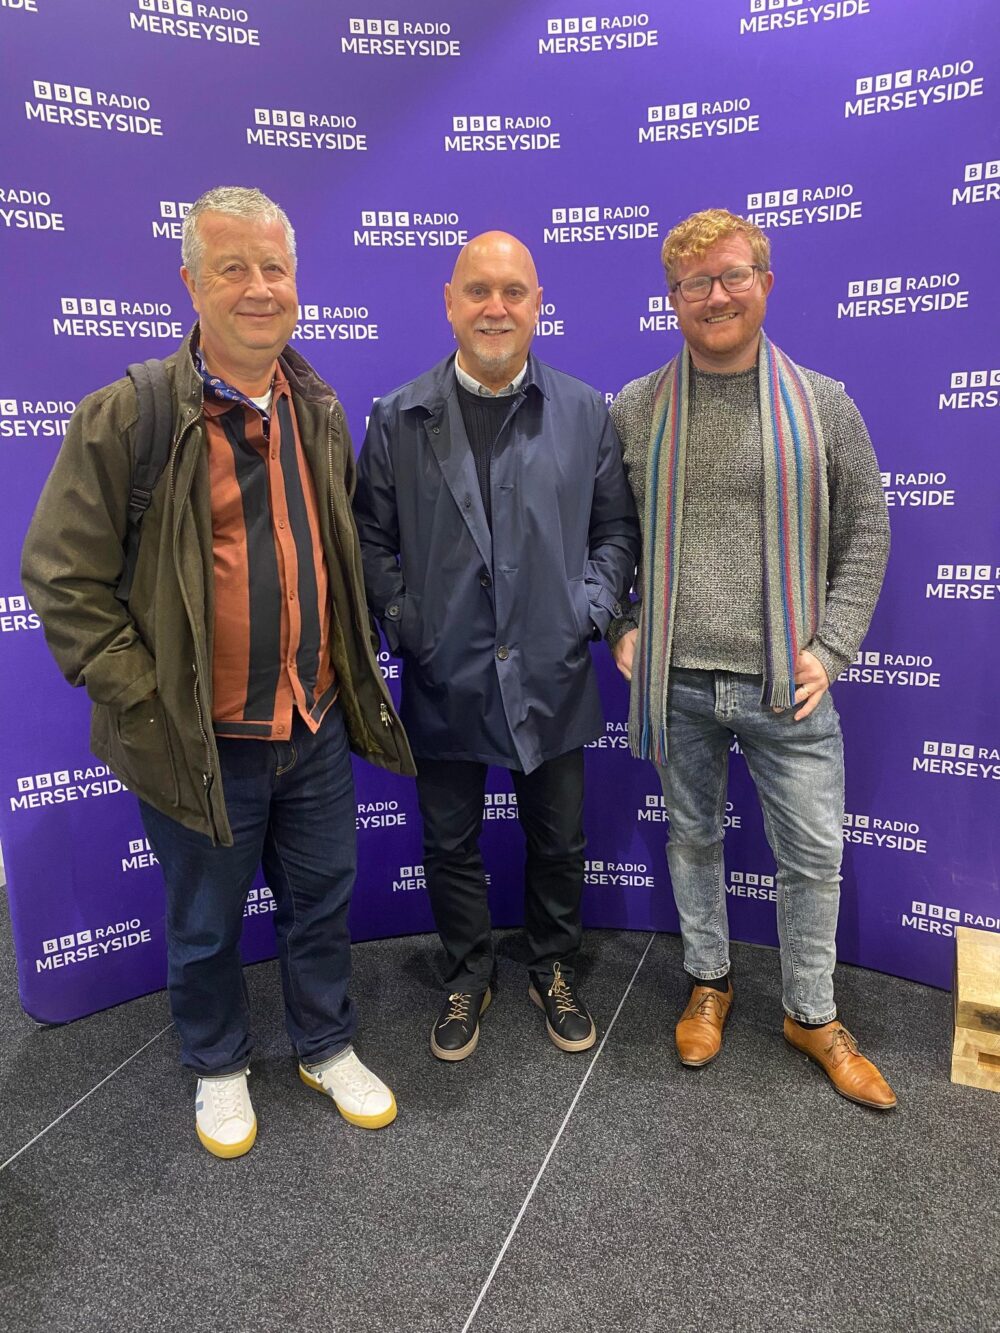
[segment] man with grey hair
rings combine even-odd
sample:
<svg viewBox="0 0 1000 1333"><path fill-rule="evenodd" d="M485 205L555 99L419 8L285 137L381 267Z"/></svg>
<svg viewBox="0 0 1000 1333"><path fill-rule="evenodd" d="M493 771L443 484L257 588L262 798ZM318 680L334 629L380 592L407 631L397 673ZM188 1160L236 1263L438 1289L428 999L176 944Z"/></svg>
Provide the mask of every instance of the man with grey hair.
<svg viewBox="0 0 1000 1333"><path fill-rule="evenodd" d="M188 339L157 371L172 417L169 455L142 519L129 590L121 580L137 494L134 468L144 426L133 379L121 379L82 400L32 519L24 550L23 579L58 664L72 684L85 686L93 703L92 747L139 799L142 821L165 878L168 991L184 1064L197 1073L196 1131L204 1147L220 1158L240 1157L254 1145L257 1124L246 1086L252 1034L239 953L244 904L260 864L271 888L287 1028L305 1084L331 1097L348 1122L377 1129L396 1117L394 1095L354 1054L347 913L355 874L357 820L349 750L393 771L413 773L413 761L372 651L351 502L355 472L352 446L337 395L288 344L297 320L294 232L282 209L257 190L227 187L203 194L184 221L181 274L199 319Z"/></svg>
<svg viewBox="0 0 1000 1333"><path fill-rule="evenodd" d="M294 268L298 262L295 234L289 219L283 209L258 189L243 187L218 187L203 194L190 208L184 219L182 227L182 264L192 274L198 273L206 248L206 240L197 222L205 212L220 213L232 218L241 218L264 225L276 222L282 230L285 248Z"/></svg>

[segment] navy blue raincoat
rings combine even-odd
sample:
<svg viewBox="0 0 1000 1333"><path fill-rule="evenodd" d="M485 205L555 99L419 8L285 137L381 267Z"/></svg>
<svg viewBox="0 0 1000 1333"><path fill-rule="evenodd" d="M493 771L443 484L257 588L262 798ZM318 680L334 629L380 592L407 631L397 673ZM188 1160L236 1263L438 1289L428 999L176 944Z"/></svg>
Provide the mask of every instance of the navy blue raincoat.
<svg viewBox="0 0 1000 1333"><path fill-rule="evenodd" d="M392 651L404 658L401 715L416 757L474 760L530 772L544 761L583 745L602 732L603 718L589 646L596 632L603 633L632 584L640 540L634 504L623 470L620 444L603 401L595 389L530 357L524 382L511 401L491 458L491 533L459 404L453 356L375 404L359 461L355 506L367 596Z"/></svg>

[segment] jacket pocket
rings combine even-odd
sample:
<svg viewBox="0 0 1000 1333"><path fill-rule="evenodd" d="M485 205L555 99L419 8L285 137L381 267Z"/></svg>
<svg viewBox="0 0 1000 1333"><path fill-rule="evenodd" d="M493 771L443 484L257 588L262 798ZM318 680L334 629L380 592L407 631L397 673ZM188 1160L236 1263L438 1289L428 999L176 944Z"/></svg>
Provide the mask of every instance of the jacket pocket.
<svg viewBox="0 0 1000 1333"><path fill-rule="evenodd" d="M420 623L420 597L407 592L399 601L400 613L397 630L399 647L402 652L414 658L418 658L421 640Z"/></svg>
<svg viewBox="0 0 1000 1333"><path fill-rule="evenodd" d="M583 646L589 643L593 635L594 626L591 615L591 607L585 581L581 579L570 579L569 587L576 622L578 645Z"/></svg>
<svg viewBox="0 0 1000 1333"><path fill-rule="evenodd" d="M179 802L177 771L166 718L159 696L154 696L112 716L111 739L112 756L115 761L111 765L133 793L159 808L167 806L176 808Z"/></svg>

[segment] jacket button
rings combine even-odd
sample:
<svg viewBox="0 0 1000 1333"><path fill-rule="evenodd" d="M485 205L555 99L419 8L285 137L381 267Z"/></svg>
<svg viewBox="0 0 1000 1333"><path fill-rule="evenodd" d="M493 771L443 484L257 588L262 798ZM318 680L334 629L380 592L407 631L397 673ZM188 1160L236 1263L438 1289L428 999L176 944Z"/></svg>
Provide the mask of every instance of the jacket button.
<svg viewBox="0 0 1000 1333"><path fill-rule="evenodd" d="M400 607L396 604L386 607L386 615L390 618L398 618L400 613Z"/></svg>
<svg viewBox="0 0 1000 1333"><path fill-rule="evenodd" d="M492 584L492 580L489 574L484 572L480 576L480 584L485 588L489 588Z"/></svg>
<svg viewBox="0 0 1000 1333"><path fill-rule="evenodd" d="M612 608L614 616L621 616L621 608L620 604L616 600L613 604Z"/></svg>
<svg viewBox="0 0 1000 1333"><path fill-rule="evenodd" d="M436 426L432 428L432 433L436 435L440 434L440 428Z"/></svg>
<svg viewBox="0 0 1000 1333"><path fill-rule="evenodd" d="M499 660L506 661L509 656L509 651L507 647L502 645L497 650L496 655Z"/></svg>

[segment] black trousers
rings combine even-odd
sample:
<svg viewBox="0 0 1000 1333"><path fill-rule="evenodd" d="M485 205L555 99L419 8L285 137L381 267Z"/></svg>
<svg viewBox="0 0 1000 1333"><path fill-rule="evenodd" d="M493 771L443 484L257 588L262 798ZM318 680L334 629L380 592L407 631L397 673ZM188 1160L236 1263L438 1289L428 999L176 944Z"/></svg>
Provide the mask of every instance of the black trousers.
<svg viewBox="0 0 1000 1333"><path fill-rule="evenodd" d="M487 765L474 762L418 758L417 794L423 822L424 871L433 914L445 953L443 981L448 992L484 990L495 967L486 884L479 842L482 826ZM583 750L578 749L546 762L530 774L512 770L520 823L526 839L525 890L525 922L529 970L544 972L557 960L569 980L581 941L580 904L584 871L583 794Z"/></svg>

